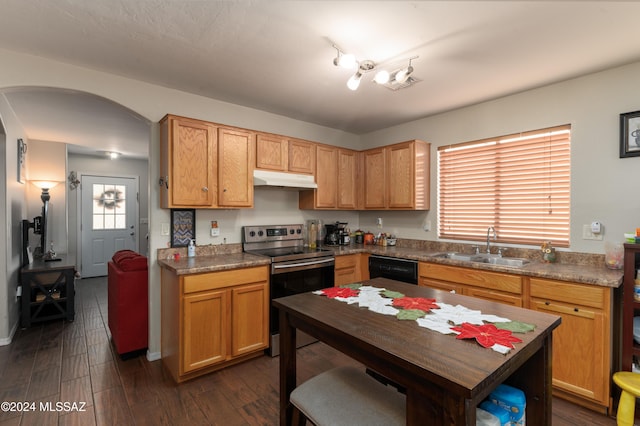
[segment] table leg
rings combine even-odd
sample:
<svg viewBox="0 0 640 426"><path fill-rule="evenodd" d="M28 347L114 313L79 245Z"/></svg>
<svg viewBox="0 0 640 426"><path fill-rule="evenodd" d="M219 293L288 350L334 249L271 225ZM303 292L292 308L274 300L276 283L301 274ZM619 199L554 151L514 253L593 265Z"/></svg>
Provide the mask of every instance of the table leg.
<svg viewBox="0 0 640 426"><path fill-rule="evenodd" d="M288 426L292 424L292 414L293 410L289 400L292 392L296 386L296 329L290 325L288 314L281 309L279 314L280 338L280 426Z"/></svg>

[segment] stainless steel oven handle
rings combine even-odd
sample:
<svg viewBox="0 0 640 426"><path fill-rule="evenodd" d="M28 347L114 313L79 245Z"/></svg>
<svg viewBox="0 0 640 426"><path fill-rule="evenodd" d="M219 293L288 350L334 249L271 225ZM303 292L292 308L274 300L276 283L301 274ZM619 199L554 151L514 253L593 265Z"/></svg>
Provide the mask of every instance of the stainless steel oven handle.
<svg viewBox="0 0 640 426"><path fill-rule="evenodd" d="M304 262L298 263L274 264L272 264L273 269L283 269L304 266L308 266L317 265L334 261L334 257L317 261Z"/></svg>

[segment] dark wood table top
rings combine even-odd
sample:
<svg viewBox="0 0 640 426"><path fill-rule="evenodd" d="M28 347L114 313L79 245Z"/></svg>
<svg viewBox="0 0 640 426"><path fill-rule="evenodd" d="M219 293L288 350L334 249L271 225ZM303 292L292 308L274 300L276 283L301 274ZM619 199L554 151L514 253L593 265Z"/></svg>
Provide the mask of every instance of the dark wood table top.
<svg viewBox="0 0 640 426"><path fill-rule="evenodd" d="M273 300L274 306L290 314L290 320L292 325L330 344L337 343L336 347L348 347L350 356L362 360L368 360L373 367L387 365L385 369L392 377L395 371L401 371L396 378L400 383L412 377L414 382L419 378L466 399L479 400L487 396L497 383L501 382L522 365L529 357L543 346L545 338L560 324L560 317L465 296L440 291L377 277L362 284L398 291L408 296L434 298L439 302L457 305L522 322L535 324L535 331L514 334L524 342L515 344L515 348L505 355L479 345L474 339L459 340L453 335L446 335L419 326L416 321L405 321L322 296L306 293Z"/></svg>
<svg viewBox="0 0 640 426"><path fill-rule="evenodd" d="M57 257L61 260L45 261L41 258L34 259L33 263L26 265L22 267L22 272L43 272L60 270L72 268L75 268L75 257L71 255L64 254Z"/></svg>

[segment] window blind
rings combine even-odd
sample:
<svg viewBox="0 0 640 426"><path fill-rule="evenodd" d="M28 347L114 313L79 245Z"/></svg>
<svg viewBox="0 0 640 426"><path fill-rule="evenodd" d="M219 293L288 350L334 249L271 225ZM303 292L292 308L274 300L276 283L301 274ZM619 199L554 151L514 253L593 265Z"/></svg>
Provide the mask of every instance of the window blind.
<svg viewBox="0 0 640 426"><path fill-rule="evenodd" d="M570 211L570 125L556 127L501 137L440 147L438 153L439 231L439 237L444 239L485 241L488 227L493 226L498 234L497 242L539 245L546 240L559 247L569 247Z"/></svg>

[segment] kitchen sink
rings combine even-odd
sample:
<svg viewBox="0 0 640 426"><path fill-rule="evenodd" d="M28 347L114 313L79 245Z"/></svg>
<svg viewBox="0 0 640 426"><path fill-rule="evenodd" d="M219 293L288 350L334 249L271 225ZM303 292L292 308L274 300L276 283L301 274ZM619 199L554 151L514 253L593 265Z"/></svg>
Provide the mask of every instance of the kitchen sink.
<svg viewBox="0 0 640 426"><path fill-rule="evenodd" d="M488 258L486 262L487 263L504 266L517 267L522 267L530 263L529 259L520 258L500 257L494 258Z"/></svg>
<svg viewBox="0 0 640 426"><path fill-rule="evenodd" d="M439 253L434 257L444 258L454 260L473 262L484 263L503 266L514 267L518 268L523 267L530 263L530 259L509 257L504 257L497 254L473 254L453 252L449 252L445 253Z"/></svg>

